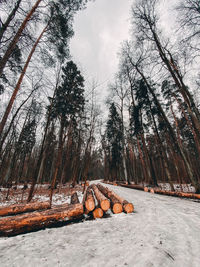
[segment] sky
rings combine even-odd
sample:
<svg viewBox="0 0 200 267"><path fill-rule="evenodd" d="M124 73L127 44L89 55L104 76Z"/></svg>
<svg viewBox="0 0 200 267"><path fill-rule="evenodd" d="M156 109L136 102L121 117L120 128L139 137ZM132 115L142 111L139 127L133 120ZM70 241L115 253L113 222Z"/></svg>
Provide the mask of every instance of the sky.
<svg viewBox="0 0 200 267"><path fill-rule="evenodd" d="M107 82L112 81L113 75L117 72L118 62L117 52L118 54L121 42L129 38L130 22L130 11L133 0L96 0L88 3L87 8L76 15L74 23L74 29L75 35L71 42L71 53L75 62L79 65L85 78L90 81L93 80L99 84L100 84L98 91L104 92L101 97L106 96Z"/></svg>

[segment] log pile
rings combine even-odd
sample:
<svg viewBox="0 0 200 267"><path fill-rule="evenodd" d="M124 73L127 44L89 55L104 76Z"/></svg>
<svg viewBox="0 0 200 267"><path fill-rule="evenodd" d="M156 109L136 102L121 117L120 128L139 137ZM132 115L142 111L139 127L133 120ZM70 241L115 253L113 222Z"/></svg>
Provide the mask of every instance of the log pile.
<svg viewBox="0 0 200 267"><path fill-rule="evenodd" d="M127 213L130 213L134 211L134 207L132 203L129 203L129 202L118 195L113 191L109 190L108 188L103 186L100 184L95 185L93 184L87 188L85 196L83 202L85 209L85 213L88 214L89 212L88 205L87 200L88 202L88 196L92 199L92 203L94 203L96 197L96 203L97 201L96 208L93 204L93 210L89 210L93 212L93 216L94 218L98 218L102 217L105 212L111 207L112 212L115 214L121 213L123 211Z"/></svg>
<svg viewBox="0 0 200 267"><path fill-rule="evenodd" d="M120 213L123 211L126 213L130 213L134 211L134 207L133 204L122 198L114 192L105 187L100 184L94 185L95 184L88 186L83 197L82 203L80 203L77 192L73 191L71 195L71 199L70 204L66 204L54 206L50 207L49 202L39 203L31 203L23 205L14 205L7 207L0 208L0 216L3 216L0 219L0 236L10 236L33 231L46 228L52 226L56 226L61 223L65 224L68 221L73 221L81 218L82 220L84 214L91 215L94 219L98 218L102 218L107 211L111 209L114 214Z"/></svg>

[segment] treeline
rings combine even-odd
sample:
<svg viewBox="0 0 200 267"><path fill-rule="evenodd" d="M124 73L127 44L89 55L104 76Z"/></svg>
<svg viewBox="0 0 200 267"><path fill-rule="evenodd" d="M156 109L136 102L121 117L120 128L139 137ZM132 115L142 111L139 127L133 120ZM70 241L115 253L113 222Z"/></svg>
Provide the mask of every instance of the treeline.
<svg viewBox="0 0 200 267"><path fill-rule="evenodd" d="M162 15L168 11L163 10L162 1L139 0L134 1L131 12L132 28L130 40L124 42L121 48L119 70L114 81L110 86L111 93L109 113L105 134L102 139L105 161L105 178L112 180L140 183L145 183L156 187L159 182L169 182L173 191L175 183L191 183L195 188L196 192L200 193L200 118L198 93L195 96L195 89L199 90L198 77L199 73L190 72L198 67L199 39L199 31L197 26L200 22L200 2L196 0L185 0L180 2L171 13L172 28L168 36L162 25ZM178 22L173 18L178 17Z"/></svg>
<svg viewBox="0 0 200 267"><path fill-rule="evenodd" d="M46 182L51 183L51 195L57 183L63 184L69 181L73 184L90 176L103 178L103 166L101 162L101 151L96 144L95 134L99 121L99 111L94 99L95 85L90 88L85 88L84 78L77 66L71 59L69 48L69 42L73 34L73 20L76 13L86 7L87 0L53 1L49 0L25 1L6 1L1 1L0 56L0 90L1 96L0 149L0 184L10 187L14 184L31 182L31 189L29 193L28 201L32 200L35 184Z"/></svg>

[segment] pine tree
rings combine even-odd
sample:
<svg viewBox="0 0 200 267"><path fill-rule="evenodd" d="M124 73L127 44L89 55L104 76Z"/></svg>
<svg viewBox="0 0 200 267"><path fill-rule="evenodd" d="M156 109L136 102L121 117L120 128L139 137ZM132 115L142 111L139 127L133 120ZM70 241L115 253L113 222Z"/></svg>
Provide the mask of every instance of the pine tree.
<svg viewBox="0 0 200 267"><path fill-rule="evenodd" d="M110 170L112 174L114 179L120 179L121 177L120 173L122 166L122 141L123 136L122 131L122 121L121 119L114 103L111 103L109 110L109 116L106 127L106 136L110 149L111 155L110 166Z"/></svg>

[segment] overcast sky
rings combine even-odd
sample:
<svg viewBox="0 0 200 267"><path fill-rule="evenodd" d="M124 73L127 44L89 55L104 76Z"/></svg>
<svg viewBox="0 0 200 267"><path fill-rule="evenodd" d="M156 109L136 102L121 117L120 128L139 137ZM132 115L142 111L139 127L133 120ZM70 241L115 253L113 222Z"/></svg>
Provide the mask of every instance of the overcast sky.
<svg viewBox="0 0 200 267"><path fill-rule="evenodd" d="M106 90L107 81L112 80L113 75L117 70L118 62L117 53L119 50L121 42L129 37L130 23L130 11L132 0L96 0L96 1L88 3L87 8L76 15L74 26L75 35L71 42L71 51L73 58L80 67L85 77L90 80L94 79L99 83L105 82L102 89Z"/></svg>
<svg viewBox="0 0 200 267"><path fill-rule="evenodd" d="M96 0L88 3L87 7L85 10L78 12L75 17L74 26L75 37L71 41L71 52L73 59L78 65L87 81L95 80L99 84L101 84L97 90L100 103L104 102L108 91L107 88L107 84L113 80L113 75L117 72L118 66L118 59L117 54L120 49L120 45L124 40L129 39L131 25L130 21L131 13L131 6L134 0ZM169 30L174 25L170 22L173 21L173 15L168 9L173 8L174 3L179 0L160 0L160 4L162 19L160 26L164 26L165 30Z"/></svg>

